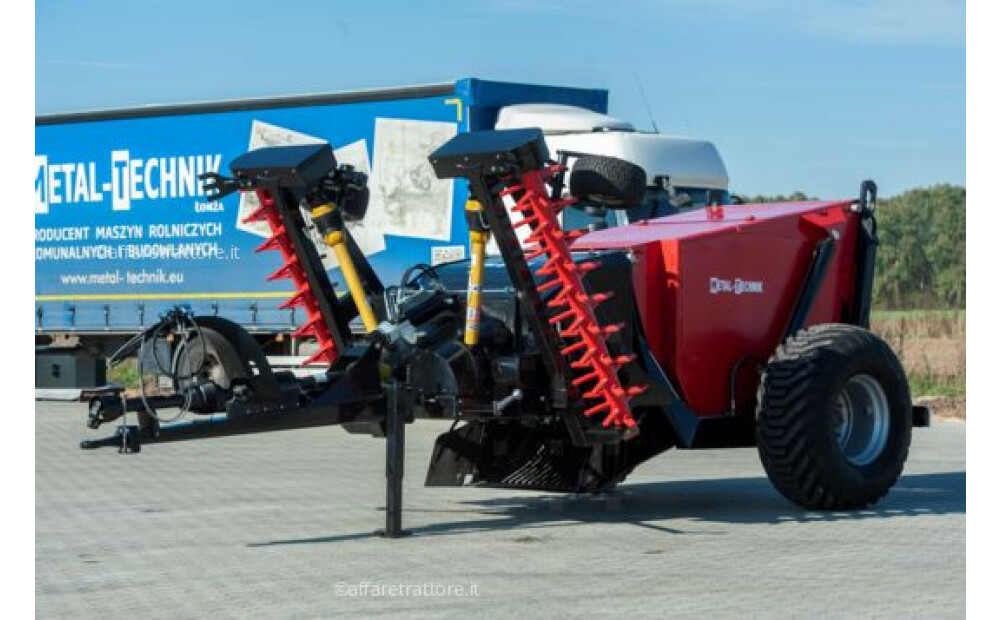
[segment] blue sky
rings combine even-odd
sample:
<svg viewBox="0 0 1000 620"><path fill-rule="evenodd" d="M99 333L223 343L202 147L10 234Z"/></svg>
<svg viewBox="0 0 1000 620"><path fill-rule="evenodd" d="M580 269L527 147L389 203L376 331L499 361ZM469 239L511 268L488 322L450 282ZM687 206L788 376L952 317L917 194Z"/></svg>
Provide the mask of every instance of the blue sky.
<svg viewBox="0 0 1000 620"><path fill-rule="evenodd" d="M715 140L728 164L733 191L744 193L787 193L797 189L823 197L853 196L861 178L876 178L884 195L941 182L965 184L965 2L950 0L661 0L657 1L515 0L422 2L169 0L91 1L36 0L36 113L416 84L469 77L611 89L610 112L650 128L634 76L640 77L660 131Z"/></svg>

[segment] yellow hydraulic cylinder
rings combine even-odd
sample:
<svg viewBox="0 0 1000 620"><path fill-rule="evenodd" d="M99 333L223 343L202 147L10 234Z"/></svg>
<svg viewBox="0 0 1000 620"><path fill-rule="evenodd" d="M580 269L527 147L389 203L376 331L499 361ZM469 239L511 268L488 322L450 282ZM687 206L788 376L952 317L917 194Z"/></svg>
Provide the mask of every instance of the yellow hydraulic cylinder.
<svg viewBox="0 0 1000 620"><path fill-rule="evenodd" d="M376 317L368 301L358 273L352 260L347 246L344 232L340 230L329 230L324 233L323 239L333 250L346 284L358 311L366 332L374 331L378 324ZM312 211L313 220L329 213L337 207L331 204L317 206Z"/></svg>
<svg viewBox="0 0 1000 620"><path fill-rule="evenodd" d="M491 233L487 230L476 230L470 225L471 262L468 281L466 318L464 334L464 343L468 346L475 346L479 340L479 332L481 293L485 264L485 249ZM466 202L466 212L482 211L482 205L473 199ZM476 218L469 217L470 222Z"/></svg>

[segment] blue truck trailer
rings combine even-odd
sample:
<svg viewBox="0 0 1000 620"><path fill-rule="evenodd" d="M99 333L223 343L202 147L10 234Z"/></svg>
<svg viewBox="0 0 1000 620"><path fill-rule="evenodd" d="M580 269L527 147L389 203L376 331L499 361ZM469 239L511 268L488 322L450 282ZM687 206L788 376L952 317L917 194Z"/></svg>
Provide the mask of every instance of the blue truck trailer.
<svg viewBox="0 0 1000 620"><path fill-rule="evenodd" d="M467 236L461 209L466 198L463 185L435 179L425 158L430 150L457 133L493 128L500 109L516 103L555 103L605 113L608 102L607 90L554 87L464 79L449 83L353 92L36 116L35 145L35 321L37 336L73 334L92 342L115 341L155 321L162 311L179 304L189 305L196 313L227 316L257 334L282 334L294 330L301 317L277 307L289 296L288 280L268 281L268 275L280 266L273 253L253 255L265 232L241 221L254 197L230 196L218 202L208 201L196 177L203 172L226 171L228 163L250 147L314 141L330 141L342 162L351 163L371 176L372 197L367 229L352 231L380 276L393 282L407 266L465 257Z"/></svg>
<svg viewBox="0 0 1000 620"><path fill-rule="evenodd" d="M458 133L504 128L540 127L552 152L584 152L614 156L642 166L651 182L645 204L634 213L611 213L608 226L664 213L661 207L679 204L698 206L712 200L728 200L728 176L715 146L709 141L639 132L629 122L607 116L608 90L506 83L469 78L441 84L337 93L46 115L35 117L35 308L36 352L49 357L41 365L36 355L36 384L101 383L103 374L90 367L172 307L186 305L197 315L222 316L237 323L256 336L270 354L300 354L297 340L288 336L304 321L301 313L278 307L291 295L288 279L268 279L281 263L275 252L253 253L270 233L265 225L244 220L257 207L253 193L209 201L197 177L203 173L226 172L230 161L251 148L329 141L338 160L369 175L370 202L363 222L349 226L353 237L383 282L396 283L408 266L461 260L468 256L468 236L464 213L466 185L436 178L426 156ZM317 245L334 285L345 291L336 262L321 241ZM59 370L74 359L73 373Z"/></svg>

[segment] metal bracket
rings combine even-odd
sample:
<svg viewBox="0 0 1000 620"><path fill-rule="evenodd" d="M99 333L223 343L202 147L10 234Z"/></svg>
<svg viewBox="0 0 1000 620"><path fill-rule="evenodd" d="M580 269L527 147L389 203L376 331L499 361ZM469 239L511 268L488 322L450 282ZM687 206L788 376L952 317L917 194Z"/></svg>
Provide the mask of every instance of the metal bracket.
<svg viewBox="0 0 1000 620"><path fill-rule="evenodd" d="M203 182L203 187L206 194L206 198L210 201L217 201L228 195L232 194L243 189L242 185L238 179L227 177L214 172L207 172L198 176L198 179Z"/></svg>

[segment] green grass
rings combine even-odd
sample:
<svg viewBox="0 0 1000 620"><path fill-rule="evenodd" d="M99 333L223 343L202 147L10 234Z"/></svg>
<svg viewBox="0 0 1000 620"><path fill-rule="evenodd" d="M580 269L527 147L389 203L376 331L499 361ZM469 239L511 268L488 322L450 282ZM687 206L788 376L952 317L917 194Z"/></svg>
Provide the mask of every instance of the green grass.
<svg viewBox="0 0 1000 620"><path fill-rule="evenodd" d="M944 377L911 372L908 375L912 398L935 396L955 398L965 398L966 385L964 379L953 377Z"/></svg>
<svg viewBox="0 0 1000 620"><path fill-rule="evenodd" d="M918 320L925 319L937 320L948 319L958 319L964 321L966 317L966 309L952 309L930 310L925 309L923 310L874 310L870 313L872 322L881 321L896 321L904 319Z"/></svg>
<svg viewBox="0 0 1000 620"><path fill-rule="evenodd" d="M910 310L906 311L873 311L871 323L872 330L886 341L895 352L906 369L913 397L934 396L965 398L966 368L965 356L966 336L966 316L964 310Z"/></svg>
<svg viewBox="0 0 1000 620"><path fill-rule="evenodd" d="M117 384L130 389L134 389L139 387L139 374L137 360L134 358L130 358L123 361L115 367L108 368L107 377L109 383Z"/></svg>

